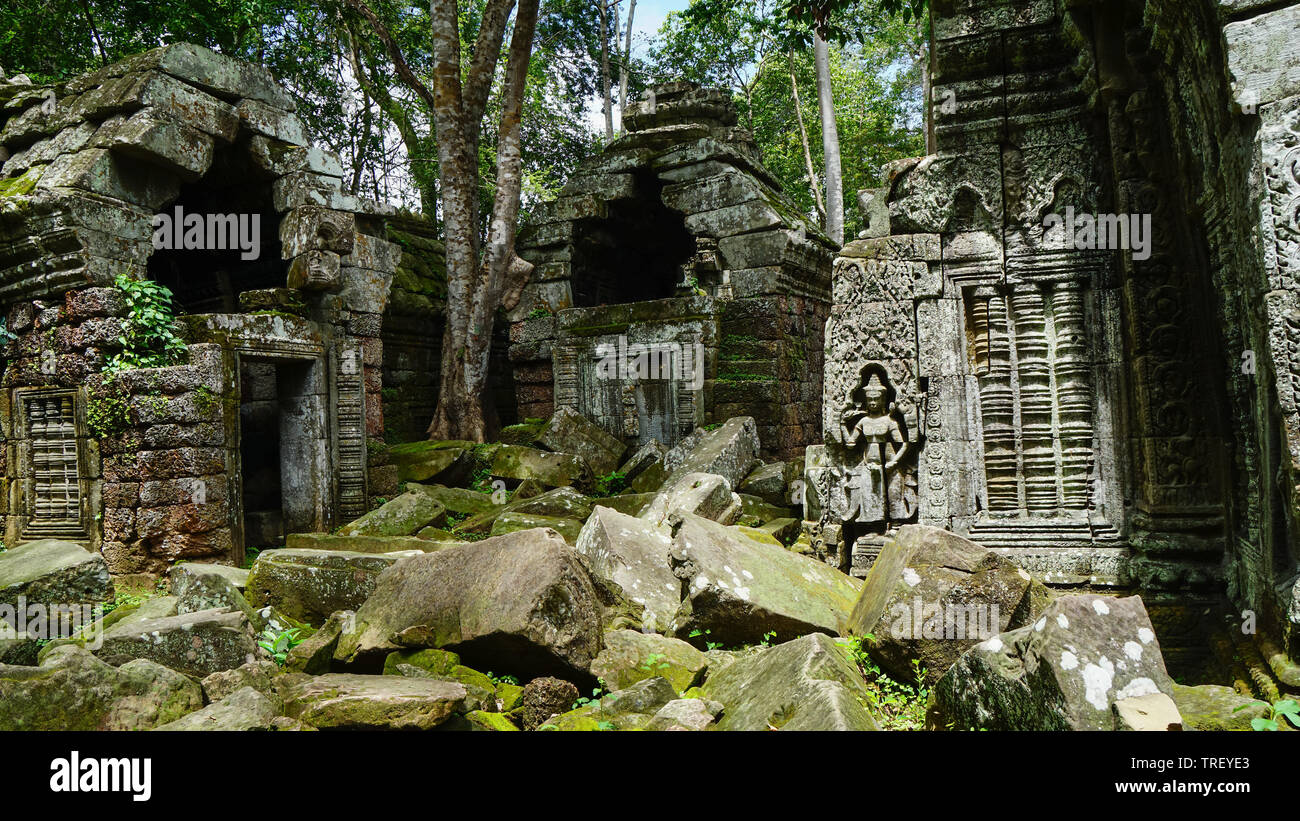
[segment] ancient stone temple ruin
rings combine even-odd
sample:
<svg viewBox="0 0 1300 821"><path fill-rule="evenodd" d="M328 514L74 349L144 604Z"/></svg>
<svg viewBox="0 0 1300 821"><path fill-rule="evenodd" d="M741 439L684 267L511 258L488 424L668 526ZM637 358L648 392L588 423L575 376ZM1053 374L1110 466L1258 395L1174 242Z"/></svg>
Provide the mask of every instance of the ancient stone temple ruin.
<svg viewBox="0 0 1300 821"><path fill-rule="evenodd" d="M1253 611L1264 625L1256 642L1265 658L1300 634L1297 382L1297 203L1300 196L1300 81L1293 54L1300 4L1171 0L1120 3L1025 0L933 1L933 155L887 166L882 188L862 193L869 226L835 261L833 308L827 325L823 447L809 448L808 473L818 549L861 575L887 531L908 521L945 527L999 551L1058 585L1142 590L1167 649L1205 642L1207 602Z"/></svg>
<svg viewBox="0 0 1300 821"><path fill-rule="evenodd" d="M626 134L580 165L557 199L536 210L519 241L519 253L538 267L518 306L510 313L513 361L520 417L546 417L559 407L578 411L633 446L656 440L669 447L699 426L742 415L755 417L766 454L791 459L819 438L823 327L829 304L830 263L835 245L794 206L763 167L750 133L736 126L736 112L727 93L680 83L658 86L625 114Z"/></svg>
<svg viewBox="0 0 1300 821"><path fill-rule="evenodd" d="M242 560L244 546L274 544L289 532L328 530L369 510L374 488L367 484L367 439L382 436L380 325L401 249L384 239L387 208L344 194L338 158L309 146L291 98L262 70L183 43L147 52L59 86L0 84L3 166L0 170L0 301L5 349L0 415L4 445L0 467L0 525L7 545L49 535L88 543L103 553L115 575L158 571L177 559ZM128 296L114 285L122 278L160 282L173 291L185 356L174 366L126 370L109 379L102 370L122 348Z"/></svg>

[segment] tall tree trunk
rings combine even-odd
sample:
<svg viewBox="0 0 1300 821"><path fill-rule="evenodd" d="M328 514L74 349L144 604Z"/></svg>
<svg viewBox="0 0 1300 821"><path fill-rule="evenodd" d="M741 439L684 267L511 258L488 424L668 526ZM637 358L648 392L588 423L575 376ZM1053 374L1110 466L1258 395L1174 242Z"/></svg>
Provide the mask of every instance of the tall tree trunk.
<svg viewBox="0 0 1300 821"><path fill-rule="evenodd" d="M620 133L626 130L622 122L622 118L626 111L633 33L633 25L636 6L636 0L630 0L626 28L625 43L619 81Z"/></svg>
<svg viewBox="0 0 1300 821"><path fill-rule="evenodd" d="M930 62L929 15L928 10L921 15L917 23L920 39L917 59L921 69L922 96L924 108L922 125L926 154L933 154L937 150L935 137L933 112L934 108L931 67Z"/></svg>
<svg viewBox="0 0 1300 821"><path fill-rule="evenodd" d="M609 5L608 0L598 0L599 28L601 63L601 79L606 143L612 141L614 137L609 49L610 44L609 31Z"/></svg>
<svg viewBox="0 0 1300 821"><path fill-rule="evenodd" d="M813 193L815 209L820 219L824 222L826 213L821 190L813 163L808 135L801 109L801 102L796 75L794 52L792 47L788 53L788 60L794 107L799 130L806 171Z"/></svg>
<svg viewBox="0 0 1300 821"><path fill-rule="evenodd" d="M481 257L475 219L478 123L483 114L510 6L509 0L490 0L468 75L462 88L456 0L434 0L431 5L434 50L434 117L439 153L447 271L447 315L444 333L438 405L428 431L430 438L453 438L483 441L490 434L485 406L490 349L496 308L514 304L533 267L513 254L521 186L520 121L539 0L524 0L519 4L505 68L497 149L497 171L494 201ZM507 14L492 14L502 8Z"/></svg>
<svg viewBox="0 0 1300 821"><path fill-rule="evenodd" d="M814 47L825 166L826 198L826 210L825 229L829 237L841 246L844 241L844 213L842 183L842 170L839 141L835 118L829 66L828 46L819 31L814 31Z"/></svg>

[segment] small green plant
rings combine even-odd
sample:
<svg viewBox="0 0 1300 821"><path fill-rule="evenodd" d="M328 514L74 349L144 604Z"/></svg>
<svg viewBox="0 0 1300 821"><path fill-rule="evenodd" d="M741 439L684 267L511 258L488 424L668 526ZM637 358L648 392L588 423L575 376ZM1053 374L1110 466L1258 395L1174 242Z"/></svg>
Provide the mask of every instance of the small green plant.
<svg viewBox="0 0 1300 821"><path fill-rule="evenodd" d="M927 674L925 668L918 659L913 659L911 664L913 684L897 681L882 670L871 657L867 648L876 639L870 634L850 637L845 642L850 658L860 670L866 682L868 699L865 705L880 721L884 728L896 730L924 730L929 689L925 683Z"/></svg>
<svg viewBox="0 0 1300 821"><path fill-rule="evenodd" d="M449 511L446 515L446 519L448 528L454 530L456 526L457 526L465 521L469 518L469 514L464 512L459 512Z"/></svg>
<svg viewBox="0 0 1300 821"><path fill-rule="evenodd" d="M711 634L711 630L707 629L703 630L696 628L689 633L689 638L704 638ZM706 650L715 650L722 649L722 643L718 642L714 642L705 638L705 644Z"/></svg>
<svg viewBox="0 0 1300 821"><path fill-rule="evenodd" d="M129 406L126 395L116 381L109 375L100 386L89 391L86 407L87 424L91 432L98 438L104 438L124 432L129 427L130 421Z"/></svg>
<svg viewBox="0 0 1300 821"><path fill-rule="evenodd" d="M1256 731L1278 731L1283 727L1279 719L1283 717L1295 727L1300 729L1300 702L1294 699L1283 699L1271 703L1268 717L1256 717L1251 720L1251 728ZM1234 712L1246 709L1252 705L1246 704L1236 708Z"/></svg>
<svg viewBox="0 0 1300 821"><path fill-rule="evenodd" d="M136 607L156 595L151 591L136 590L132 591L123 590L117 592L113 600L102 605L102 615L105 616L117 609L127 607Z"/></svg>
<svg viewBox="0 0 1300 821"><path fill-rule="evenodd" d="M771 647L773 644L776 637L776 631L770 631L765 633L764 633L760 644L764 647Z"/></svg>
<svg viewBox="0 0 1300 821"><path fill-rule="evenodd" d="M549 309L544 306L538 306L531 310L525 318L529 319L546 318L554 315Z"/></svg>
<svg viewBox="0 0 1300 821"><path fill-rule="evenodd" d="M520 680L515 676L506 674L498 676L489 671L485 674L497 686L505 685L520 686Z"/></svg>
<svg viewBox="0 0 1300 821"><path fill-rule="evenodd" d="M573 704L571 709L576 710L599 702L606 693L605 686L606 682L602 679L598 679L598 686L593 689L590 697L579 697Z"/></svg>
<svg viewBox="0 0 1300 821"><path fill-rule="evenodd" d="M477 469L471 474L469 485L470 489L483 493L492 494L495 490L490 468L485 466Z"/></svg>
<svg viewBox="0 0 1300 821"><path fill-rule="evenodd" d="M666 660L667 656L661 653L651 653L647 657L637 668L643 672L657 675L661 672L671 669L671 664Z"/></svg>
<svg viewBox="0 0 1300 821"><path fill-rule="evenodd" d="M599 497L607 497L617 495L627 488L627 483L624 473L615 471L595 479L594 496Z"/></svg>
<svg viewBox="0 0 1300 821"><path fill-rule="evenodd" d="M206 416L216 409L219 405L220 400L215 392L206 385L201 385L195 391L195 408L202 414Z"/></svg>
<svg viewBox="0 0 1300 821"><path fill-rule="evenodd" d="M289 652L301 642L299 628L292 628L280 631L267 626L262 632L257 643L260 647L267 651L278 665L283 666L286 662Z"/></svg>
<svg viewBox="0 0 1300 821"><path fill-rule="evenodd" d="M125 296L128 313L123 323L123 331L118 340L123 349L108 360L104 368L105 373L113 374L123 370L169 366L181 362L186 354L186 345L174 334L173 323L172 293L165 286L147 279L136 280L123 272L115 278L115 285Z"/></svg>

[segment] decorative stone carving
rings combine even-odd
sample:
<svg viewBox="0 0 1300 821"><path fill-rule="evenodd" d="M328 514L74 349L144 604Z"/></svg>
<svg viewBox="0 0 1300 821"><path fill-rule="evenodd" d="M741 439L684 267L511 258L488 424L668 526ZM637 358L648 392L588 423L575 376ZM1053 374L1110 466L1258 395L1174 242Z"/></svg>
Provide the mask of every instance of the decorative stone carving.
<svg viewBox="0 0 1300 821"><path fill-rule="evenodd" d="M847 469L847 506L839 518L869 530L882 532L890 526L913 520L916 514L916 477L912 458L914 446L908 438L905 424L895 402L895 391L883 366L871 363L862 369L859 385L852 392L849 406L842 411L840 423L840 442L856 462Z"/></svg>

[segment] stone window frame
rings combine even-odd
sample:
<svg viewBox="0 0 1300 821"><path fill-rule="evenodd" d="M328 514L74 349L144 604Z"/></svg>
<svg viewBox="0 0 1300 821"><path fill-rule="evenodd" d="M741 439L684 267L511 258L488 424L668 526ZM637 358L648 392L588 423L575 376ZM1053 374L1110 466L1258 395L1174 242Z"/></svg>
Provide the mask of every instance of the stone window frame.
<svg viewBox="0 0 1300 821"><path fill-rule="evenodd" d="M641 337L646 329L671 325L675 320L669 319L661 322L646 323L640 327L597 336L577 336L557 339L553 346L553 375L555 410L566 408L584 414L581 398L581 388L587 370L600 360L595 351L600 344L615 343L620 334ZM676 439L663 445L670 447L683 439L703 423L705 411L705 385L698 389L692 388L687 380L670 380L676 383L674 392ZM634 432L628 428L631 394L627 391L636 383L622 382L624 394L621 417L623 422L619 430L610 430L600 422L602 428L621 439L641 437L641 431ZM689 345L704 344L706 363L710 360L708 334L695 334L686 329L675 331L671 339L658 340L666 344ZM633 339L632 343L645 344L639 339ZM706 375L711 369L705 363Z"/></svg>
<svg viewBox="0 0 1300 821"><path fill-rule="evenodd" d="M1041 287L1070 282L1080 287L1084 306L1084 327L1096 355L1090 360L1095 383L1092 410L1095 442L1101 446L1093 451L1104 480L1100 487L1090 487L1090 512L1085 519L1091 535L1065 538L1062 542L1078 546L1123 545L1130 528L1128 504L1132 478L1127 466L1129 455L1125 434L1127 384L1110 369L1123 360L1122 342L1105 330L1103 314L1118 309L1108 258L1104 252L1066 259L1048 258L1027 266L1021 259L1014 270L1004 272L1004 267L976 264L963 267L949 265L944 274L946 294L956 299L960 356L957 363L966 406L972 408L972 454L984 465L984 444L979 391L969 381L977 375L966 351L971 332L966 302L976 291L990 289L1009 294L1017 287ZM971 538L1021 550L1034 543L1036 531L1051 531L1069 520L1052 517L999 516L984 506L964 524ZM993 536L1006 524L1024 535ZM1105 408L1103 395L1119 401L1119 407ZM976 478L981 494L986 494L983 471Z"/></svg>
<svg viewBox="0 0 1300 821"><path fill-rule="evenodd" d="M86 420L86 398L83 390L76 388L23 387L11 390L9 395L13 434L8 462L22 472L13 479L10 498L11 514L6 538L17 541L45 538L58 538L73 541L94 542L97 534L96 520L97 508L97 471L95 465L96 452ZM77 529L60 532L33 533L31 527L34 516L31 508L35 482L32 447L32 435L27 405L32 399L66 397L72 399L79 498L79 520Z"/></svg>

